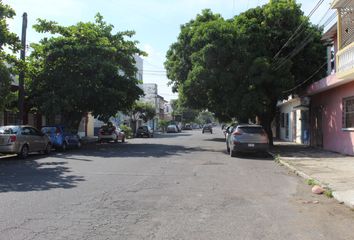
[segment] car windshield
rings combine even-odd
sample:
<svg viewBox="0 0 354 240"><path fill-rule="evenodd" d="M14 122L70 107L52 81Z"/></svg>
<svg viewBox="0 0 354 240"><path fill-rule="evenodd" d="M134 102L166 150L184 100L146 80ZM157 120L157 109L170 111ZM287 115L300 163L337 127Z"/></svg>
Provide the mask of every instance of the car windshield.
<svg viewBox="0 0 354 240"><path fill-rule="evenodd" d="M261 127L240 127L238 128L244 132L244 133L253 134L263 134L264 132L263 128Z"/></svg>
<svg viewBox="0 0 354 240"><path fill-rule="evenodd" d="M17 134L20 128L19 127L15 127L3 126L4 127L0 127L0 134Z"/></svg>

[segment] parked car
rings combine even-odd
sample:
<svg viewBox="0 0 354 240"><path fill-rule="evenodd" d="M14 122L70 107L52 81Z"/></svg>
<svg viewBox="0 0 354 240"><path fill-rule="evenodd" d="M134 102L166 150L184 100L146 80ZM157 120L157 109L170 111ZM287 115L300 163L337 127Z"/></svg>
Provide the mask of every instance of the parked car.
<svg viewBox="0 0 354 240"><path fill-rule="evenodd" d="M120 128L115 126L112 124L107 124L101 126L98 132L98 141L101 142L106 141L110 141L119 142L117 141L125 142L125 134Z"/></svg>
<svg viewBox="0 0 354 240"><path fill-rule="evenodd" d="M232 132L228 138L227 150L230 154L231 157L234 157L237 152L266 152L269 147L269 140L267 135L265 131L261 125L255 125L246 124L242 125L238 125Z"/></svg>
<svg viewBox="0 0 354 240"><path fill-rule="evenodd" d="M69 147L74 147L79 148L81 147L81 143L80 138L77 133L72 132L70 131L65 127L61 125L48 125L41 128L42 133L47 134L50 139L52 145L55 149L64 151Z"/></svg>
<svg viewBox="0 0 354 240"><path fill-rule="evenodd" d="M211 124L207 124L203 126L202 131L203 135L205 132L210 132L212 135L212 125Z"/></svg>
<svg viewBox="0 0 354 240"><path fill-rule="evenodd" d="M168 125L166 131L168 133L178 133L179 131L177 126L173 124L174 125Z"/></svg>
<svg viewBox="0 0 354 240"><path fill-rule="evenodd" d="M191 124L184 124L186 125L182 128L185 130L192 130L192 128Z"/></svg>
<svg viewBox="0 0 354 240"><path fill-rule="evenodd" d="M137 129L136 136L137 137L143 137L145 136L151 138L149 137L153 137L153 130L148 126L141 126Z"/></svg>
<svg viewBox="0 0 354 240"><path fill-rule="evenodd" d="M13 125L11 126L4 126L0 127L0 153L9 154L16 154L22 158L27 158L30 152L39 152L47 154L50 153L52 147L51 142L48 136L37 129L31 126L27 125Z"/></svg>

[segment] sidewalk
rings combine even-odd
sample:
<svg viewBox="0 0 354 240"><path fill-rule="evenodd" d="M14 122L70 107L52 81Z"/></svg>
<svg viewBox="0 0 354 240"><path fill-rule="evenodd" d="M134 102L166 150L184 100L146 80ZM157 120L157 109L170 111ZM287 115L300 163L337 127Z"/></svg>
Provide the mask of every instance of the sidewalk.
<svg viewBox="0 0 354 240"><path fill-rule="evenodd" d="M354 208L354 156L347 156L323 150L289 142L274 142L274 146L270 152L275 156L279 157L280 163L286 166L305 179L315 179L321 186L329 188L332 190L333 197L351 208Z"/></svg>

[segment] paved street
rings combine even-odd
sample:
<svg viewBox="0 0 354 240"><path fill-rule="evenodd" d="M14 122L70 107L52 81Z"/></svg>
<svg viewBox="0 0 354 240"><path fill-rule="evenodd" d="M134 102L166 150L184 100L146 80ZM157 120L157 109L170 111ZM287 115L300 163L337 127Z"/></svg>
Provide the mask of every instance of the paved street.
<svg viewBox="0 0 354 240"><path fill-rule="evenodd" d="M312 195L309 188L301 178L289 173L287 169L275 163L271 157L254 155L230 158L226 152L222 134L218 127L213 134L202 134L199 130L187 131L177 134L166 134L150 139L134 139L124 143L93 144L85 146L80 150L72 150L65 153L53 153L50 157L34 156L25 161L12 158L0 161L0 240L59 239L78 239L87 240L120 239L124 240L137 239L184 239L188 240L283 239L291 240L322 239L354 239L354 212L334 200L321 196Z"/></svg>

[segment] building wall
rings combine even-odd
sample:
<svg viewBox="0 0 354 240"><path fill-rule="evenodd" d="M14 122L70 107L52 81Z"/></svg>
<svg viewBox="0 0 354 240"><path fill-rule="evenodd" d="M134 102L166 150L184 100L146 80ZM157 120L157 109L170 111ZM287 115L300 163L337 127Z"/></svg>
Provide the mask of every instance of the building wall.
<svg viewBox="0 0 354 240"><path fill-rule="evenodd" d="M291 99L291 100L286 102L286 101L281 105L279 106L280 114L284 113L284 123L285 121L284 127L281 123L281 119L280 122L280 139L286 141L291 141L299 143L303 142L302 141L302 132L301 111L299 110L294 110L294 107L298 106L302 103L301 102L299 98L295 99ZM286 118L288 118L288 127L286 123L286 122ZM288 131L288 137L286 133Z"/></svg>
<svg viewBox="0 0 354 240"><path fill-rule="evenodd" d="M343 108L343 98L354 96L354 82L353 82L334 88L311 97L311 129L312 131L311 136L313 136L313 132L315 128L315 119L314 115L315 109L321 109L322 124L323 146L324 149L342 153L345 154L354 155L354 131L348 131L342 130Z"/></svg>

